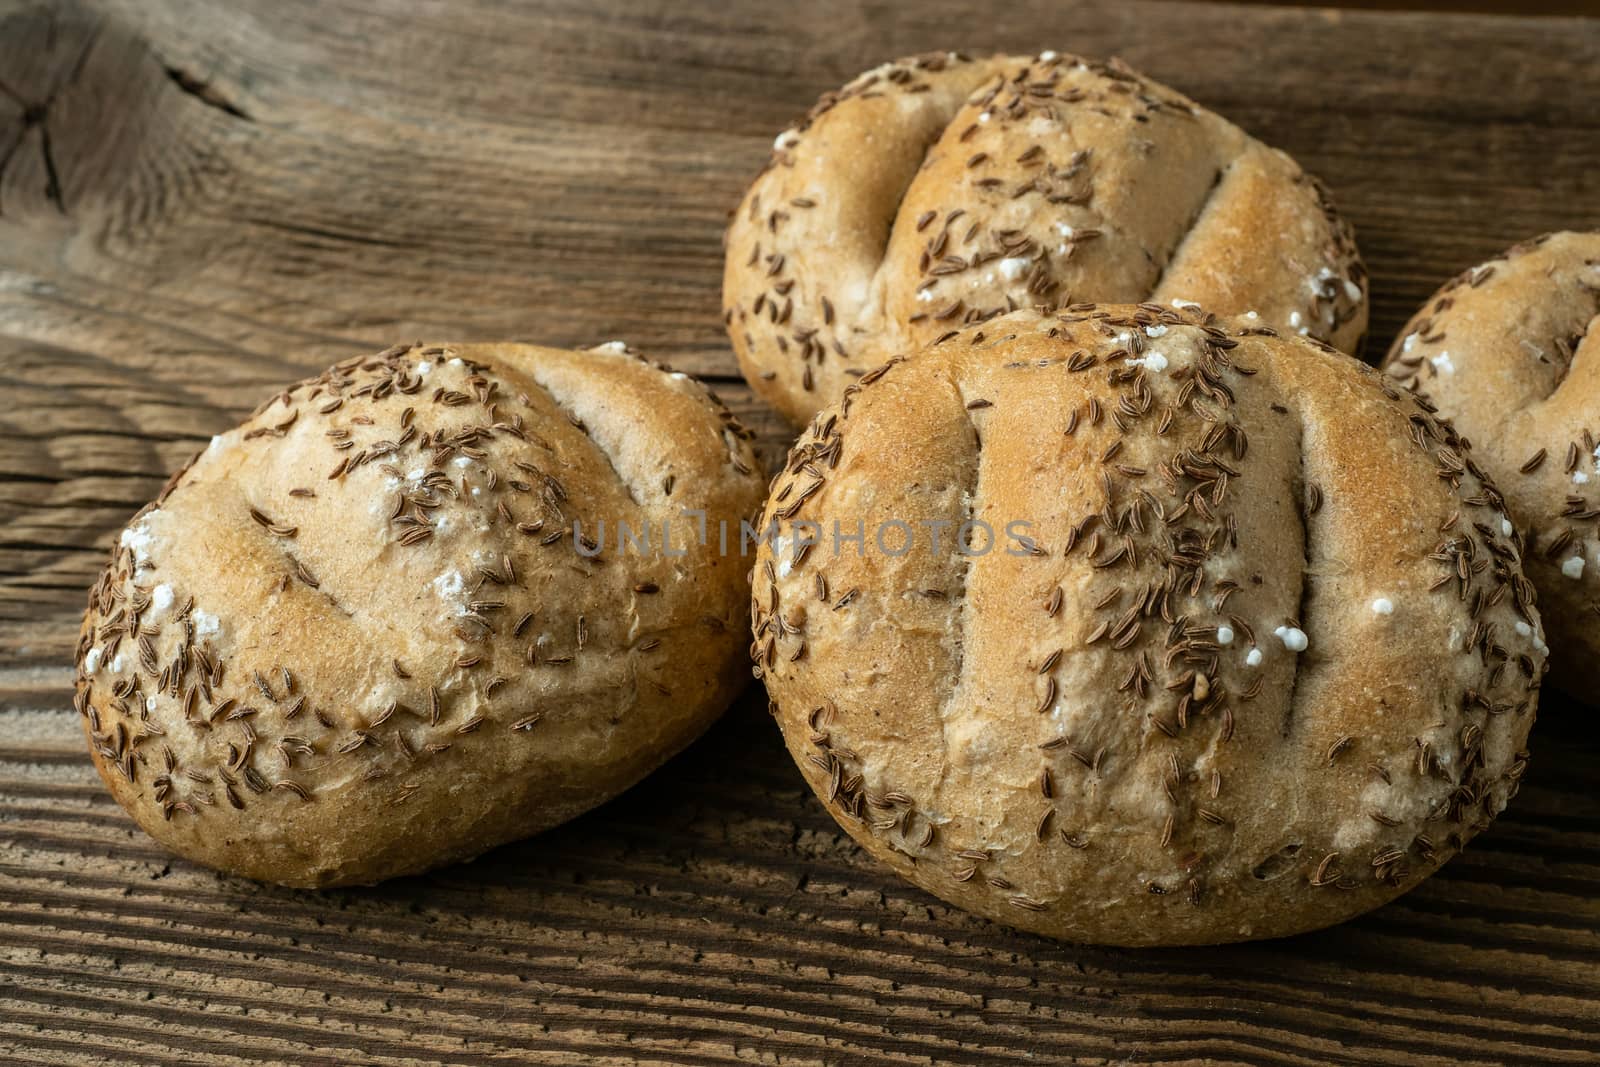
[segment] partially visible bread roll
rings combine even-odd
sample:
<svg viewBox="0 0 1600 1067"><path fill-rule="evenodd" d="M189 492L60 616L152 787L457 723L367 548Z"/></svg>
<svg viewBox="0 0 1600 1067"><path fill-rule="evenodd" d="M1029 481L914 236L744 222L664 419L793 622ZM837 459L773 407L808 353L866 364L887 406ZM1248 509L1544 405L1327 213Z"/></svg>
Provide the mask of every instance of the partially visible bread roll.
<svg viewBox="0 0 1600 1067"><path fill-rule="evenodd" d="M1600 413L1600 233L1565 233L1542 236L1461 274L1447 284L1413 317L1389 352L1384 369L1436 406L1472 444L1473 452L1505 493L1509 514L1526 538L1526 567L1538 590L1551 648L1552 682L1592 700L1600 679Z"/></svg>
<svg viewBox="0 0 1600 1067"><path fill-rule="evenodd" d="M1086 306L1049 316L1017 311L881 367L811 423L775 483L765 512L778 537L761 548L754 579L754 654L791 754L832 815L872 853L944 900L1017 927L1077 941L1146 946L1222 942L1308 931L1363 912L1415 886L1488 824L1518 788L1544 666L1539 615L1498 495L1447 424L1356 360L1237 318L1217 320L1158 306Z"/></svg>
<svg viewBox="0 0 1600 1067"><path fill-rule="evenodd" d="M759 506L764 482L746 432L704 387L613 346L582 353L511 345L404 346L344 363L281 392L239 427L215 439L126 528L91 596L78 651L77 702L96 764L113 795L151 835L186 858L257 879L308 888L370 882L460 859L564 821L628 787L699 734L740 690L749 580L743 562L718 550L717 523L744 520ZM683 509L703 510L712 536L702 545Z"/></svg>
<svg viewBox="0 0 1600 1067"><path fill-rule="evenodd" d="M724 321L744 373L758 393L798 424L883 360L961 327L1021 307L1062 306L1073 301L1199 301L1217 312L1256 312L1261 323L1356 351L1367 323L1366 277L1349 227L1336 213L1324 188L1285 154L1261 144L1224 119L1124 66L1046 52L1038 57L997 56L981 59L941 53L887 63L823 97L801 123L778 136L769 162L735 213L726 238Z"/></svg>

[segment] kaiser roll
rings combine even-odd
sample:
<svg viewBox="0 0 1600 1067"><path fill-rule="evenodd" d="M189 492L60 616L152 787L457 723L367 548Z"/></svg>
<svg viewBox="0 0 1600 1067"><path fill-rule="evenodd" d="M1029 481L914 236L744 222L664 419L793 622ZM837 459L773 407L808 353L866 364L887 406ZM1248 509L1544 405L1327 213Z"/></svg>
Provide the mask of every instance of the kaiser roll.
<svg viewBox="0 0 1600 1067"><path fill-rule="evenodd" d="M664 545L663 524L687 509L734 523L757 509L764 483L744 430L705 388L613 346L581 353L511 344L400 347L346 362L280 393L237 428L216 438L127 526L91 595L78 650L77 702L101 778L142 827L175 852L224 871L305 888L370 882L467 857L566 820L625 789L701 733L740 689L748 575L680 519ZM618 544L619 522L634 536Z"/></svg>
<svg viewBox="0 0 1600 1067"><path fill-rule="evenodd" d="M1526 570L1537 587L1551 647L1552 681L1591 698L1600 681L1600 439L1600 233L1559 233L1528 242L1458 276L1439 291L1409 323L1389 353L1385 369L1437 407L1472 444L1473 452L1504 492L1510 517L1526 537Z"/></svg>
<svg viewBox="0 0 1600 1067"><path fill-rule="evenodd" d="M758 393L799 424L882 360L958 328L1022 307L1084 301L1200 302L1216 312L1257 312L1260 323L1355 350L1367 323L1366 279L1349 226L1336 215L1325 189L1287 156L1258 142L1221 117L1124 66L1047 52L1037 57L997 56L983 59L940 53L886 63L824 97L799 124L778 136L769 162L737 208L727 234L723 297L726 327L744 374Z"/></svg>
<svg viewBox="0 0 1600 1067"><path fill-rule="evenodd" d="M754 654L791 754L832 815L870 852L944 900L1011 925L1065 939L1133 946L1222 942L1308 931L1366 911L1416 885L1489 823L1517 789L1544 666L1538 612L1498 495L1446 423L1354 359L1248 321L1148 304L1011 313L873 371L810 424L772 488L754 580Z"/></svg>

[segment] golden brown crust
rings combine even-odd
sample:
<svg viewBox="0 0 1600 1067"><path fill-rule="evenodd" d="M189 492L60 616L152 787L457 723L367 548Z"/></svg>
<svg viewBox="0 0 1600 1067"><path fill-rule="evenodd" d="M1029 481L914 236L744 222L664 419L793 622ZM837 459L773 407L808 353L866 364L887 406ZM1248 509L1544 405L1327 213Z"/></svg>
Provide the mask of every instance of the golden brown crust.
<svg viewBox="0 0 1600 1067"><path fill-rule="evenodd" d="M156 838L182 855L232 873L301 887L367 883L457 860L561 822L626 788L696 736L738 692L747 580L739 561L691 540L680 508L736 524L759 504L763 481L745 431L705 388L612 345L581 354L519 345L413 346L345 362L276 396L241 426L217 438L127 527L92 594L79 645L77 701L99 772L119 802ZM652 530L651 548L618 547L618 522ZM669 519L676 539L669 555L658 538Z"/></svg>
<svg viewBox="0 0 1600 1067"><path fill-rule="evenodd" d="M772 488L764 522L778 521L778 539L760 549L753 586L754 655L791 753L832 814L872 852L926 890L983 915L1053 937L1119 944L1205 943L1274 936L1320 927L1367 910L1414 886L1488 823L1517 788L1543 670L1537 614L1515 540L1501 532L1498 497L1447 427L1372 370L1315 342L1283 338L1249 322L1160 307L1081 305L1051 317L1024 311L993 320L871 373L813 421Z"/></svg>
<svg viewBox="0 0 1600 1067"><path fill-rule="evenodd" d="M1124 67L1065 56L985 58L939 53L887 63L823 98L802 123L778 136L770 163L747 192L729 227L724 278L724 320L745 376L762 397L800 424L878 362L960 327L1024 306L1062 306L1074 300L1199 302L1222 312L1256 311L1263 323L1356 351L1367 323L1366 278L1349 227L1334 211L1324 189L1288 158L1178 94Z"/></svg>
<svg viewBox="0 0 1600 1067"><path fill-rule="evenodd" d="M1537 586L1549 636L1554 684L1589 696L1600 683L1600 401L1600 233L1567 233L1541 236L1461 274L1439 290L1410 321L1388 354L1384 369L1438 407L1472 443L1473 452L1505 493L1508 509L1527 542L1527 573Z"/></svg>

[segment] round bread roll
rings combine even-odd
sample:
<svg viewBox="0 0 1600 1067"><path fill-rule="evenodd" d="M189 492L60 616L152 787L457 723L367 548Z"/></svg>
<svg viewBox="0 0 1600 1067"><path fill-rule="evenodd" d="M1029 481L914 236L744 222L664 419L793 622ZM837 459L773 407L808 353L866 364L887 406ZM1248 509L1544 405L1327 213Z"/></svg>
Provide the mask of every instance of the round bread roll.
<svg viewBox="0 0 1600 1067"><path fill-rule="evenodd" d="M849 383L884 360L961 327L1022 307L1060 307L1074 301L1200 302L1218 312L1257 312L1261 323L1355 351L1367 326L1366 277L1349 226L1336 214L1324 188L1289 158L1179 94L1112 61L1108 64L1047 52L1036 58L1001 56L979 59L941 53L886 63L822 98L801 123L778 136L769 163L747 193L727 232L724 283L724 320L744 375L760 395L798 425L839 395Z"/></svg>
<svg viewBox="0 0 1600 1067"><path fill-rule="evenodd" d="M617 344L579 353L512 344L401 347L342 363L277 395L239 427L214 439L126 528L90 598L78 649L77 702L100 774L120 804L155 838L183 856L233 874L304 888L366 883L458 860L562 822L622 791L695 738L740 691L749 579L740 561L717 550L717 522L749 521L765 488L746 430L697 382L643 361ZM684 509L703 513L712 535L702 543Z"/></svg>
<svg viewBox="0 0 1600 1067"><path fill-rule="evenodd" d="M1538 238L1461 274L1443 287L1409 323L1388 354L1385 370L1437 407L1472 444L1473 452L1504 492L1509 513L1526 540L1527 573L1537 586L1551 646L1552 681L1562 688L1591 695L1600 683L1600 406L1600 233L1561 233Z"/></svg>
<svg viewBox="0 0 1600 1067"><path fill-rule="evenodd" d="M1446 424L1356 360L1254 324L1149 305L1071 307L1055 317L1019 310L869 373L805 432L770 494L754 581L754 655L792 755L833 816L866 848L922 888L975 913L1051 937L1128 946L1209 943L1287 935L1365 912L1417 884L1490 822L1516 791L1545 664L1534 596L1496 494Z"/></svg>

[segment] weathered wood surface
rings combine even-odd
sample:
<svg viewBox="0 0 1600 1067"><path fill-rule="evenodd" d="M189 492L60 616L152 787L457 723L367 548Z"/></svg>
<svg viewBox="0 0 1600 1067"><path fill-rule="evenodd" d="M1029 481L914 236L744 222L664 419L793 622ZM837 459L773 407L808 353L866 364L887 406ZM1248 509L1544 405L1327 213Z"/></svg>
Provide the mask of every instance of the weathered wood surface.
<svg viewBox="0 0 1600 1067"><path fill-rule="evenodd" d="M1355 225L1374 278L1376 352L1438 281L1515 240L1552 227L1600 227L1600 22L1315 12L1184 4L1016 0L977 25L961 0L925 0L916 6L579 0L538 4L183 0L0 2L0 1041L3 1062L1005 1062L1027 1060L1466 1063L1593 1062L1600 1054L1600 741L1576 703L1547 700L1524 793L1494 829L1421 890L1343 929L1273 943L1203 951L1123 952L1056 945L952 912L863 858L811 798L752 693L710 736L637 790L569 826L464 866L370 890L311 895L227 880L164 856L98 788L70 710L68 662L84 593L114 532L184 457L290 378L396 339L523 339L570 345L619 337L712 378L778 455L784 434L738 382L718 324L721 223L776 132L823 91L886 56L948 46L1117 53L1290 151L1327 180Z"/></svg>

